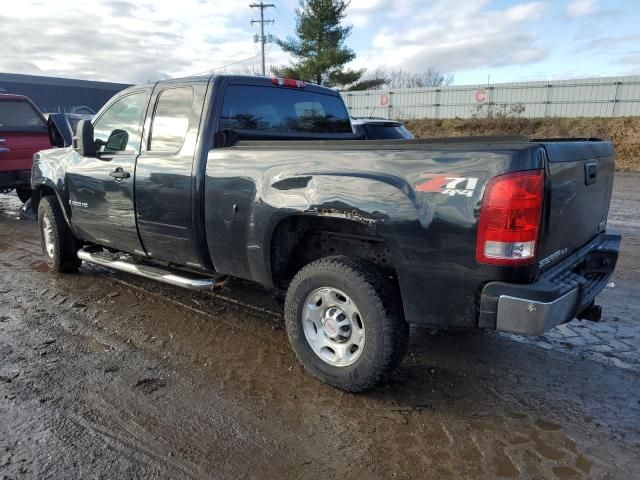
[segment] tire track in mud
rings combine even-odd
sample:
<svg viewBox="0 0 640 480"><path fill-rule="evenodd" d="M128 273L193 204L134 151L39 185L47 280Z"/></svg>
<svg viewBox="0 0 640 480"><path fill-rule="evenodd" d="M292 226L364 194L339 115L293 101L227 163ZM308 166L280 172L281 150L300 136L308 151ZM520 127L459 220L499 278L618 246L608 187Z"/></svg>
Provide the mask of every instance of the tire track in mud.
<svg viewBox="0 0 640 480"><path fill-rule="evenodd" d="M196 480L207 480L214 478L207 473L199 466L173 454L172 449L166 447L131 418L122 418L123 414L112 407L109 403L98 397L93 397L91 403L91 416L88 411L83 415L72 416L68 419L81 428L91 432L105 443L117 454L126 456L132 461L144 463L151 469L163 464L164 469L181 473L184 477ZM231 478L227 476L216 478ZM205 452L200 452L203 457Z"/></svg>
<svg viewBox="0 0 640 480"><path fill-rule="evenodd" d="M281 435L269 430L263 422L237 404L229 401L210 391L206 391L206 399L189 387L190 395L184 397L175 391L176 373L171 379L173 391L165 395L162 391L145 394L136 390L134 382L137 375L123 383L111 384L109 390L96 395L84 381L75 382L70 386L57 386L66 390L66 394L77 397L71 408L66 408L47 427L63 444L73 448L78 448L78 439L90 432L89 436L139 467L145 472L163 473L174 471L170 478L225 478L254 477L261 471L295 471L297 466L286 463L299 458L304 449L294 443L286 436L278 440ZM76 318L65 318L59 322L56 342L50 344L57 349L69 350L63 340L79 335ZM21 301L27 300L30 305L48 294L49 288L26 286L14 277L11 287L22 289ZM77 377L90 379L90 370L95 366L89 353L72 352L76 359ZM78 311L63 305L60 312L66 317L78 317ZM111 351L115 354L126 353L127 346L118 345ZM204 412L194 409L194 405L215 405ZM120 375L126 379L133 374L123 369ZM310 460L300 460L301 464L311 465ZM35 332L40 328L34 324L31 331ZM293 456L284 452L298 450ZM170 414L168 423L163 417ZM92 448L97 442L91 441ZM207 470L215 472L212 476Z"/></svg>
<svg viewBox="0 0 640 480"><path fill-rule="evenodd" d="M496 440L493 435L486 436L485 431L495 431L505 420L501 418L472 422L477 424L470 431L468 422L458 423L450 419L446 420L440 419L423 427L419 450L433 453L434 443L437 447L436 451L450 451L447 463L455 468L446 469L437 465L431 466L445 475L462 476L468 478L489 473L500 474L507 477L528 473L534 475L543 471L543 475L550 478L554 468L565 468L579 476L581 472L571 469L575 464L565 461L566 454L552 447L542 447L550 458L542 460L538 454L529 449L521 451L506 443L508 439ZM143 464L151 471L158 463L189 478L210 478L198 465L207 454L202 447L190 444L188 456L182 450L180 458L168 456L175 449L158 441L134 420L125 416L104 399L93 396L82 400L92 407L82 415L75 415L69 420L76 425L91 432L119 454L127 456L131 462ZM358 457L357 442L349 432L358 427L359 422L349 417L357 418L356 409L341 409L338 413L345 425L340 431L332 433L344 439L337 445L344 454L351 452L353 457ZM31 256L20 252L8 258L2 254L3 260L25 272L32 270ZM413 422L420 412L412 411L407 415L397 414L389 417L393 425ZM518 444L540 443L533 435L519 437ZM41 289L34 292L32 300L44 296L47 289ZM373 413L385 422L385 414L378 406ZM63 303L59 305L63 312L73 312L72 308ZM393 436L405 436L407 432L397 428ZM240 436L246 439L255 438L256 432ZM264 449L265 444L254 444L253 448ZM394 450L383 450L379 454L388 454ZM171 437L179 436L174 427ZM416 451L417 457L424 457L424 453ZM51 297L55 299L60 294L55 291ZM192 457L193 461L184 460L184 456ZM198 314L207 314L191 307ZM166 300L183 307L179 302ZM230 429L238 432L238 425ZM241 458L239 463L247 459Z"/></svg>

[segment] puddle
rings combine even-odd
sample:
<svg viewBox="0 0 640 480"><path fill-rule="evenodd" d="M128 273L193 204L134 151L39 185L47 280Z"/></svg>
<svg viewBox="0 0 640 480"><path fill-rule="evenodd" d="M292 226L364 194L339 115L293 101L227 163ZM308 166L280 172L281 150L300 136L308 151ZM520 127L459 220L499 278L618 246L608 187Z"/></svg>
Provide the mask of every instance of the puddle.
<svg viewBox="0 0 640 480"><path fill-rule="evenodd" d="M51 271L47 263L43 261L35 261L31 263L30 262L29 266L32 270L43 273L47 273Z"/></svg>
<svg viewBox="0 0 640 480"><path fill-rule="evenodd" d="M572 478L576 478L580 476L579 472L569 467L563 466L554 466L552 469L554 473L559 479Z"/></svg>
<svg viewBox="0 0 640 480"><path fill-rule="evenodd" d="M493 461L494 472L496 476L510 478L516 478L520 475L520 471L519 471L505 451L503 444L498 444L495 453Z"/></svg>
<svg viewBox="0 0 640 480"><path fill-rule="evenodd" d="M146 378L136 382L133 387L140 390L147 395L153 393L161 388L165 387L166 383L164 379L158 378Z"/></svg>
<svg viewBox="0 0 640 480"><path fill-rule="evenodd" d="M512 411L505 411L506 415L510 418L518 420L524 419L528 416L526 414L518 412Z"/></svg>
<svg viewBox="0 0 640 480"><path fill-rule="evenodd" d="M10 217L15 217L19 214L21 209L23 205L15 193L6 194L4 193L0 193L0 212Z"/></svg>
<svg viewBox="0 0 640 480"><path fill-rule="evenodd" d="M547 421L542 419L538 419L535 423L538 428L543 431L556 431L561 429L561 426L555 423Z"/></svg>
<svg viewBox="0 0 640 480"><path fill-rule="evenodd" d="M85 348L87 351L95 353L106 353L112 350L113 348L112 346L99 342L95 337L89 336L76 335L73 338L80 346Z"/></svg>
<svg viewBox="0 0 640 480"><path fill-rule="evenodd" d="M535 440L535 449L539 454L548 459L553 460L559 460L565 458L565 453L555 448L546 442L542 439L539 438Z"/></svg>
<svg viewBox="0 0 640 480"><path fill-rule="evenodd" d="M576 466L586 474L590 474L593 463L582 455L578 455L577 459L576 460Z"/></svg>
<svg viewBox="0 0 640 480"><path fill-rule="evenodd" d="M517 436L512 437L509 442L512 445L519 445L527 443L531 441L531 439L520 435L515 435Z"/></svg>

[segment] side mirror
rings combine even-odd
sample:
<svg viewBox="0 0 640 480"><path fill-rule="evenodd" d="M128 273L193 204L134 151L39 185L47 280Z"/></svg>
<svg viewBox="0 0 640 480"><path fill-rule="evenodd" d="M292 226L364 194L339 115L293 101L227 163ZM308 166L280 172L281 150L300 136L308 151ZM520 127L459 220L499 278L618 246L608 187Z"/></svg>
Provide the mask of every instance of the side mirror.
<svg viewBox="0 0 640 480"><path fill-rule="evenodd" d="M109 152L117 152L126 150L128 142L128 134L125 130L119 129L115 129L110 134L104 147L104 151Z"/></svg>
<svg viewBox="0 0 640 480"><path fill-rule="evenodd" d="M94 133L93 126L89 120L80 120L77 125L76 129L76 133L73 139L73 147L82 157L96 157L96 148L94 140Z"/></svg>

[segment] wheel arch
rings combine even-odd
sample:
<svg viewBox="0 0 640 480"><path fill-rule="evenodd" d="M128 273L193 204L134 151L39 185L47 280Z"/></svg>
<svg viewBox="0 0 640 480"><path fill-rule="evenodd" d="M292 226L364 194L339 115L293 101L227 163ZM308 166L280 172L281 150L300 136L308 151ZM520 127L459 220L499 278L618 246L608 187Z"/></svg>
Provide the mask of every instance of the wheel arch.
<svg viewBox="0 0 640 480"><path fill-rule="evenodd" d="M37 214L40 202L42 198L49 196L55 197L60 206L64 219L68 226L71 228L71 224L67 208L56 188L51 185L45 183L43 184L38 184L33 186L33 193L31 198L33 210Z"/></svg>
<svg viewBox="0 0 640 480"><path fill-rule="evenodd" d="M325 217L317 215L290 215L279 220L272 230L269 246L269 261L271 278L273 285L280 288L285 287L297 272L306 265L321 258L339 255L358 257L374 264L387 273L395 276L395 269L387 242L377 231L375 224L342 217Z"/></svg>

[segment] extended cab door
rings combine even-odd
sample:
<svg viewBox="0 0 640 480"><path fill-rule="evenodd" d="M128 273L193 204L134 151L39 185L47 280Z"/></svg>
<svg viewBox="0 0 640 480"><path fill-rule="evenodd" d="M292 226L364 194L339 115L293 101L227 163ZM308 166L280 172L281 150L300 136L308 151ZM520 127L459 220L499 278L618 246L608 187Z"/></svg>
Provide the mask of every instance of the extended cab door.
<svg viewBox="0 0 640 480"><path fill-rule="evenodd" d="M141 240L146 252L151 258L198 269L203 268L203 262L200 258L194 225L198 220L194 215L195 209L193 166L198 144L207 140L198 138L207 86L207 82L197 81L187 82L183 80L176 83L160 82L154 90L145 127L143 152L137 160L135 194L138 225Z"/></svg>
<svg viewBox="0 0 640 480"><path fill-rule="evenodd" d="M81 238L104 246L131 253L143 251L136 227L134 207L134 181L135 163L140 151L142 127L152 87L143 87L135 90L131 90L112 100L94 122L94 136L98 152L96 157L82 157L78 155L67 167L66 181L69 192L72 225Z"/></svg>

